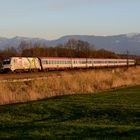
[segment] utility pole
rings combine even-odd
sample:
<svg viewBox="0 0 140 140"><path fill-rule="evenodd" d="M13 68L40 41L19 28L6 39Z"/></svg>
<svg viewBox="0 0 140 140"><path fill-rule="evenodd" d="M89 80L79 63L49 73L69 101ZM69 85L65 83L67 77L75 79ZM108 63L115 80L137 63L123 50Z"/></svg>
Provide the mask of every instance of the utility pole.
<svg viewBox="0 0 140 140"><path fill-rule="evenodd" d="M129 51L127 49L127 70L129 66L129 57L128 54L129 56Z"/></svg>
<svg viewBox="0 0 140 140"><path fill-rule="evenodd" d="M86 69L88 65L88 59L87 61L88 57L88 47L86 45Z"/></svg>
<svg viewBox="0 0 140 140"><path fill-rule="evenodd" d="M72 59L72 48L73 44L72 46L72 40L70 40L70 52L71 64L71 69L73 67L72 62L73 64Z"/></svg>

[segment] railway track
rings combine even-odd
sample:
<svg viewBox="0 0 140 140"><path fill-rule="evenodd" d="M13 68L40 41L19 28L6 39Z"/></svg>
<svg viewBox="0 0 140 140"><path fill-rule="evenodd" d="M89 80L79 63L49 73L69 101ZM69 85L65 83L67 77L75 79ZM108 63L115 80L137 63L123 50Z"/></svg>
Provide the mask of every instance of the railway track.
<svg viewBox="0 0 140 140"><path fill-rule="evenodd" d="M54 71L42 72L34 72L28 73L30 72L26 73L14 73L2 74L1 72L0 77L0 82L17 82L30 81L38 79L38 80L41 79L47 79L49 77L53 77L51 76L58 77L63 76L63 72L68 72L66 73L72 74L81 72L90 71L113 71L119 69L123 71L127 70L127 67L121 67L117 68L102 68L98 69L100 68L96 69L81 69L75 70L77 69L67 70ZM138 65L137 67L139 67Z"/></svg>
<svg viewBox="0 0 140 140"><path fill-rule="evenodd" d="M40 72L36 72L34 73L16 73L4 74L0 74L0 82L20 82L29 81L42 79L46 79L51 76L56 75L54 76L58 76L58 75L56 72L55 74L48 72L50 73Z"/></svg>

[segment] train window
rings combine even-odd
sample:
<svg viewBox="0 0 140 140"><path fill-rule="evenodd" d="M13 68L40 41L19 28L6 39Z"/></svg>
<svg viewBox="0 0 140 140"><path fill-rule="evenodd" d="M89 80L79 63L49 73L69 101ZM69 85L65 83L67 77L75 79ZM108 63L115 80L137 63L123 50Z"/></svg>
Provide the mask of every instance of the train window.
<svg viewBox="0 0 140 140"><path fill-rule="evenodd" d="M96 61L96 64L99 64L100 62L101 61Z"/></svg>
<svg viewBox="0 0 140 140"><path fill-rule="evenodd" d="M50 59L49 63L52 64L52 61Z"/></svg>
<svg viewBox="0 0 140 140"><path fill-rule="evenodd" d="M83 64L87 63L85 62L87 61L83 61Z"/></svg>
<svg viewBox="0 0 140 140"><path fill-rule="evenodd" d="M86 63L90 64L93 62L91 61L89 61Z"/></svg>
<svg viewBox="0 0 140 140"><path fill-rule="evenodd" d="M3 61L3 65L8 64L10 64L11 60L10 59L6 59L4 60Z"/></svg>
<svg viewBox="0 0 140 140"><path fill-rule="evenodd" d="M46 64L46 61L42 61L42 64Z"/></svg>

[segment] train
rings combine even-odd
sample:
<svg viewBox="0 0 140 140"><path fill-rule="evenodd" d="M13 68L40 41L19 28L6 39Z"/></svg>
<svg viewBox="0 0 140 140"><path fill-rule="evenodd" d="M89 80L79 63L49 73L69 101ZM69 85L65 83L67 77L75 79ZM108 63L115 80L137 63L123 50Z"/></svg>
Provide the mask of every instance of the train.
<svg viewBox="0 0 140 140"><path fill-rule="evenodd" d="M69 58L51 57L11 57L4 59L2 63L2 71L6 73L9 72L16 72L35 71L45 71L52 70L65 69L88 68L94 68L111 67L115 67L128 66L132 66L136 64L135 60L133 59L123 59L99 58Z"/></svg>

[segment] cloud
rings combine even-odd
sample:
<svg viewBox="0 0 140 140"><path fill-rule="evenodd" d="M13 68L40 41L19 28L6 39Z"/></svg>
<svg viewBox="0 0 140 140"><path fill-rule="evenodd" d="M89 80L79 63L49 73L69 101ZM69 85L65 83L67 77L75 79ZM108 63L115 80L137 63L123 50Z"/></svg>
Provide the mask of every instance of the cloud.
<svg viewBox="0 0 140 140"><path fill-rule="evenodd" d="M56 11L70 10L71 9L72 10L74 8L78 8L82 6L87 6L95 3L96 2L98 1L96 0L56 0L58 1L54 0L48 0L46 5L45 5L42 7L49 9L47 10Z"/></svg>
<svg viewBox="0 0 140 140"><path fill-rule="evenodd" d="M99 4L107 4L116 3L120 3L122 2L122 0L116 0L118 1L114 0L56 0L58 1L54 0L47 0L47 1L46 4L45 6L44 4L45 8L49 9L47 10L56 11L63 11L63 10L76 8L83 7L91 6L95 6ZM124 2L129 2L132 0L123 0L123 3ZM136 3L137 0L135 0ZM45 1L46 1L46 0L43 0Z"/></svg>

